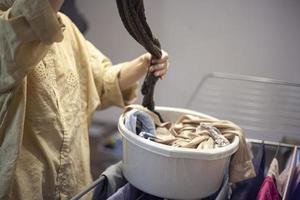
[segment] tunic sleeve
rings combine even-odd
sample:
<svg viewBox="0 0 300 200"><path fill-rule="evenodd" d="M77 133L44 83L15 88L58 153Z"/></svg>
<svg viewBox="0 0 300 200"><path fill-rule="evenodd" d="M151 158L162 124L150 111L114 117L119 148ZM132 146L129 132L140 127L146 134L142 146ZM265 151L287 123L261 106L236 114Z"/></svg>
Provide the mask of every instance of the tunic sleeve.
<svg viewBox="0 0 300 200"><path fill-rule="evenodd" d="M109 106L113 105L123 107L132 103L136 99L137 95L137 91L138 83L127 89L122 91L120 89L118 77L121 68L124 63L116 65L112 65L111 61L105 56L94 46L90 42L86 42L89 52L91 65L95 82L100 99L100 105L97 109L103 109Z"/></svg>
<svg viewBox="0 0 300 200"><path fill-rule="evenodd" d="M2 12L0 9L0 94L8 91L15 87L26 75L30 69L36 65L44 56L52 43L61 41L63 38L63 25L47 0L16 0L11 8Z"/></svg>

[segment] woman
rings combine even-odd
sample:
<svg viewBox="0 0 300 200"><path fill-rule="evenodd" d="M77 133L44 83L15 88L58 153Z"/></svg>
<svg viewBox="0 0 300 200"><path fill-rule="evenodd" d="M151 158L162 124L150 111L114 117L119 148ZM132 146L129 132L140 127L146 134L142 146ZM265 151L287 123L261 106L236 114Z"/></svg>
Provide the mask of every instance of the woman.
<svg viewBox="0 0 300 200"><path fill-rule="evenodd" d="M164 52L161 59L150 62L151 58L150 54L144 54L133 60L113 66L109 60L89 42L85 39L72 22L64 15L57 12L64 0L4 0L0 0L0 112L0 199L69 199L91 182L88 134L88 127L93 112L97 109L102 109L114 104L122 107L131 103L136 96L137 81L143 77L149 68L157 76L162 77L166 74L168 66L168 55Z"/></svg>

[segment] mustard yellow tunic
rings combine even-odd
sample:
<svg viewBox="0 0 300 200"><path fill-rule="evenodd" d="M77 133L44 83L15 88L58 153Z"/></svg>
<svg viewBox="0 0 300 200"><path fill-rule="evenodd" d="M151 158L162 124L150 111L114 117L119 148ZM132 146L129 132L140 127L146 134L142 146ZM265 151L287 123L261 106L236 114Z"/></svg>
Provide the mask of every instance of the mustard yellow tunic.
<svg viewBox="0 0 300 200"><path fill-rule="evenodd" d="M118 75L122 64L112 66L111 62L90 43L84 38L72 22L64 15L54 13L47 0L17 0L11 9L0 11L0 199L28 199L32 200L51 199L69 199L81 190L91 182L88 131L91 115L96 108L101 109L111 105L124 106L130 103L136 96L137 85L125 91L121 91L118 84Z"/></svg>

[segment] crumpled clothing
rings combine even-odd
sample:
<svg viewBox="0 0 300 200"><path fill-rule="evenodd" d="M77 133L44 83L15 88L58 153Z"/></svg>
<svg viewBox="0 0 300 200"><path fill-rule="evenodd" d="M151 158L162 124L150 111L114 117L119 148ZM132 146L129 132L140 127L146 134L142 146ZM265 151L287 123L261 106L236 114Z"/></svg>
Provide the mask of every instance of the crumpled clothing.
<svg viewBox="0 0 300 200"><path fill-rule="evenodd" d="M88 129L92 114L97 108L102 109L112 105L125 106L132 102L136 96L137 85L124 91L120 90L118 77L122 64L113 66L109 59L84 38L68 17L60 13L55 13L47 0L16 0L11 8L5 10L0 10L0 164L0 199L69 199L80 191L92 181L90 170L90 153L88 135Z"/></svg>
<svg viewBox="0 0 300 200"><path fill-rule="evenodd" d="M276 184L278 192L282 198L282 196L283 196L286 185L287 184L289 183L287 182L288 180L290 169L290 167L286 167L280 174L278 177L277 179L276 177Z"/></svg>
<svg viewBox="0 0 300 200"><path fill-rule="evenodd" d="M169 122L157 124L156 135L157 139L156 141L160 143L167 144L173 146L189 148L206 149L211 149L217 147L216 143L216 139L221 140L223 141L217 143L222 143L228 145L229 141L222 135L217 135L222 133L216 128L214 124L210 124L207 119L201 119L198 117L190 115L183 115L174 123ZM234 131L232 130L227 130L227 135L231 140L233 139L232 135L228 135L229 131ZM218 133L212 131L216 131L214 130L218 130ZM214 136L211 135L214 134Z"/></svg>
<svg viewBox="0 0 300 200"><path fill-rule="evenodd" d="M294 174L292 178L292 185L290 186L291 188L290 193L291 191L290 198L292 200L298 200L300 197L300 165L298 164L297 164L294 170ZM298 156L297 160L298 158L297 163L299 163L299 158ZM297 154L299 154L299 150L298 149Z"/></svg>
<svg viewBox="0 0 300 200"><path fill-rule="evenodd" d="M104 181L100 182L97 186L93 195L93 200L102 200L107 199L111 196L115 194L118 189L122 187L126 184L127 184L127 181L123 175L122 170L122 163L121 161L117 163L112 165L105 170L100 176L104 176L105 177Z"/></svg>
<svg viewBox="0 0 300 200"><path fill-rule="evenodd" d="M290 200L299 200L300 198L300 165L298 164L295 169L293 180L293 185L290 187L292 187L290 196ZM298 151L297 154L299 151L298 149Z"/></svg>
<svg viewBox="0 0 300 200"><path fill-rule="evenodd" d="M263 183L257 196L257 200L279 200L279 195L273 178L269 176L266 176Z"/></svg>
<svg viewBox="0 0 300 200"><path fill-rule="evenodd" d="M217 147L223 147L229 145L230 143L222 134L218 129L210 124L204 123L200 123L200 127L199 125L196 129L196 132L198 128L200 133L202 129L203 130L207 130L211 138L209 139L213 139L216 144Z"/></svg>
<svg viewBox="0 0 300 200"><path fill-rule="evenodd" d="M106 180L97 185L96 189L93 196L93 200L102 200L106 199L113 200L163 200L163 198L157 197L146 193L136 188L132 185L123 177L122 168L122 163L118 162L105 170L101 175L106 177ZM225 200L229 191L228 174L226 173L222 182L222 184L217 192L210 196L203 199L204 200Z"/></svg>
<svg viewBox="0 0 300 200"><path fill-rule="evenodd" d="M154 135L155 137L155 125L150 115L145 112L135 109L133 109L129 111L124 115L125 127L132 132L133 132L147 139L149 138L149 139L153 138Z"/></svg>
<svg viewBox="0 0 300 200"><path fill-rule="evenodd" d="M276 183L277 189L281 197L283 197L285 194L286 191L286 198L289 199L289 198L293 192L294 186L297 185L300 180L299 173L299 166L295 166L296 163L293 163L293 160L296 156L296 154L294 158L294 153L298 154L296 149L294 149L293 153L290 154L289 158L286 163L285 168L279 175L276 179ZM287 191L284 190L288 189L287 190ZM296 178L297 176L297 180Z"/></svg>
<svg viewBox="0 0 300 200"><path fill-rule="evenodd" d="M265 164L265 146L262 142L259 147L257 154L253 157L253 162L256 174L256 177L243 181L240 182L236 184L232 187L232 192L230 200L242 200L240 199L247 200L255 200L259 192L261 186L264 180Z"/></svg>
<svg viewBox="0 0 300 200"><path fill-rule="evenodd" d="M275 181L276 177L277 179L279 175L279 167L277 158L273 158L273 159L270 165L267 175L264 180L264 182L263 182L257 197L257 200L279 200L279 195Z"/></svg>
<svg viewBox="0 0 300 200"><path fill-rule="evenodd" d="M155 135L156 137L155 141L163 144L167 144L172 146L188 148L206 149L210 149L215 148L215 140L211 137L209 132L198 127L203 123L208 124L213 127L217 128L227 140L232 141L235 136L239 136L239 147L236 153L232 156L230 164L229 172L230 182L236 183L237 182L254 177L256 176L255 171L252 162L252 158L249 150L246 143L245 138L241 129L236 125L231 122L222 120L214 120L191 115L184 115L179 118L175 123L167 122L161 123L158 116L154 113L143 107L139 105L131 105L127 106L124 112L125 113L133 109L138 109L147 113L151 116L153 120L155 125L157 126Z"/></svg>
<svg viewBox="0 0 300 200"><path fill-rule="evenodd" d="M107 199L110 200L164 200L164 198L157 197L150 194L144 192L138 189L129 183L126 184L126 185L121 188L114 194ZM205 200L224 200L226 199L229 188L228 181L228 176L225 176L221 186L219 190L214 194L208 197L202 199Z"/></svg>
<svg viewBox="0 0 300 200"><path fill-rule="evenodd" d="M126 185L121 188L114 194L107 199L108 200L163 200L163 198L161 198L145 193L131 185L132 184L128 183Z"/></svg>
<svg viewBox="0 0 300 200"><path fill-rule="evenodd" d="M273 158L272 162L271 163L268 171L267 176L269 176L275 179L278 179L279 173L279 166L277 158Z"/></svg>

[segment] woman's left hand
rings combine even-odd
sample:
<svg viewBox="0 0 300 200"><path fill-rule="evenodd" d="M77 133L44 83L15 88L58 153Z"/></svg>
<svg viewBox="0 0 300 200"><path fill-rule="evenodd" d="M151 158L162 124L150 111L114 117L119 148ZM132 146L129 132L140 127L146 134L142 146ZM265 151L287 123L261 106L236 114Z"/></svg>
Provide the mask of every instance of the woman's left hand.
<svg viewBox="0 0 300 200"><path fill-rule="evenodd" d="M151 55L149 53L145 54L145 56L148 61L149 64L150 62L149 71L151 72L155 75L154 76L158 77L162 79L163 79L167 72L169 67L169 64L168 53L162 50L162 57L159 59L152 59Z"/></svg>
<svg viewBox="0 0 300 200"><path fill-rule="evenodd" d="M119 74L119 83L121 90L125 90L133 85L145 75L148 71L152 72L155 76L161 78L159 79L163 79L166 74L168 70L169 66L168 54L164 51L162 49L162 57L159 59L152 59L152 58L151 54L147 53L142 55L135 59L129 62L124 63Z"/></svg>

